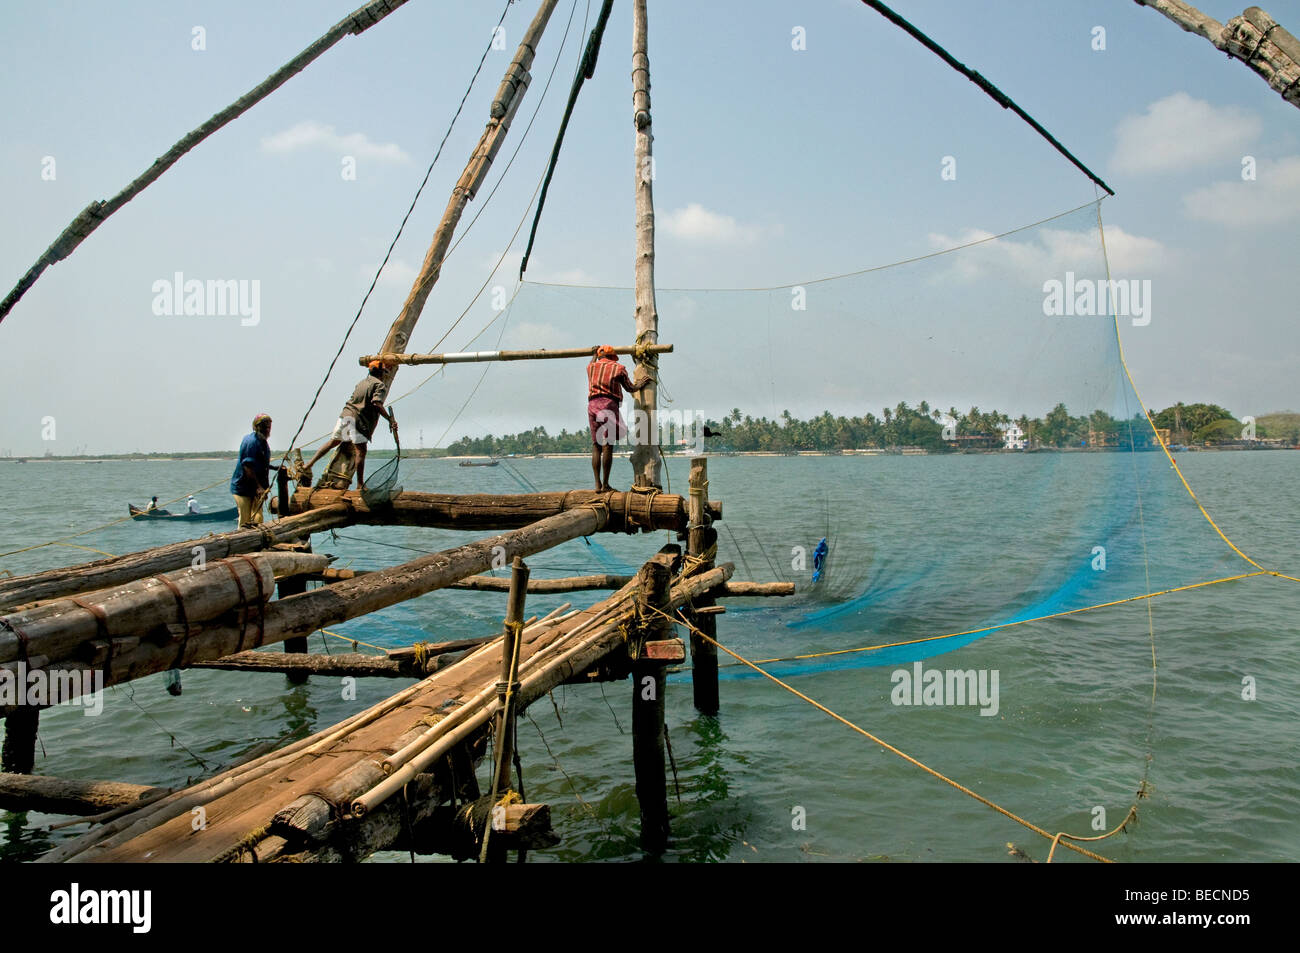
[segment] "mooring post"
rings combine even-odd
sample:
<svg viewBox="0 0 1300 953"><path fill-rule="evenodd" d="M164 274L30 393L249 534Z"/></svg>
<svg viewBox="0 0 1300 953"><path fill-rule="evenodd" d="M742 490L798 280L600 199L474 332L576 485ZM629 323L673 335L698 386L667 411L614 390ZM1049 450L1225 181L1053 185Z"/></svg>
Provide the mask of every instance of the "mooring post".
<svg viewBox="0 0 1300 953"><path fill-rule="evenodd" d="M653 853L661 853L666 849L669 835L669 817L667 803L665 729L664 719L665 659L648 650L648 643L659 643L672 638L674 629L673 622L662 614L668 612L668 597L675 563L680 559L680 548L667 546L639 571L638 615L639 621L631 648L635 653L631 671L633 686L633 711L632 724L634 770L640 811L642 848Z"/></svg>
<svg viewBox="0 0 1300 953"><path fill-rule="evenodd" d="M3 746L0 752L0 768L5 772L17 774L29 774L33 773L40 709L34 706L22 705L15 709L13 713L5 717Z"/></svg>
<svg viewBox="0 0 1300 953"><path fill-rule="evenodd" d="M719 712L718 668L717 649L715 645L697 634L695 630L711 638L716 635L716 615L711 612L698 613L691 610L689 614L693 628L690 635L693 699L696 709L703 714L715 715ZM712 526L706 510L708 487L707 458L698 457L691 460L689 483L688 557L697 562L696 572L713 568L716 552L717 532ZM713 596L707 594L694 599L692 610L709 608L717 602Z"/></svg>
<svg viewBox="0 0 1300 953"><path fill-rule="evenodd" d="M278 598L282 598L307 592L307 580L302 576L289 576L279 580L276 585ZM308 654L308 636L297 636L284 640L284 648L286 653L297 654ZM286 677L290 684L305 684L310 676L305 672L288 672ZM310 551L310 542L304 544L305 551ZM287 507L281 509L283 514Z"/></svg>

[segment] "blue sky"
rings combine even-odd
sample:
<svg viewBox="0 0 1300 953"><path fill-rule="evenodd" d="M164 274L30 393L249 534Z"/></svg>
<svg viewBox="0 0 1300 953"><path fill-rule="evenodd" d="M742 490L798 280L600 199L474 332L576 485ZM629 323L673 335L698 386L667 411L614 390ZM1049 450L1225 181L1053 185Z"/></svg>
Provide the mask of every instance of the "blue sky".
<svg viewBox="0 0 1300 953"><path fill-rule="evenodd" d="M274 415L278 450L302 417L463 93L502 7L496 0L469 5L414 0L369 31L346 39L252 111L210 138L46 274L0 326L0 364L9 411L0 418L0 453L232 449L257 411ZM1011 114L856 0L703 4L660 0L649 11L660 287L737 288L791 284L897 261L1030 223L1094 200L1095 187ZM1113 273L1153 284L1151 323L1120 329L1141 396L1157 408L1178 399L1218 401L1240 416L1296 408L1296 223L1300 210L1300 115L1247 68L1133 2L896 0L893 7L1003 89L1118 192L1101 205ZM54 2L14 8L0 37L0 283L6 291L82 207L116 192L184 133L260 81L352 8L330 2ZM908 277L861 286L863 339L830 318L797 328L763 296L717 296L696 314L669 294L663 329L681 353L663 361L675 402L717 417L737 405L756 414L815 409L858 414L906 399L1043 414L1051 394L1006 383L1026 377L998 364L1006 341L1034 341L1041 367L1083 377L1107 368L1104 335L1085 344L1047 332L1032 299L1045 279L1098 267L1083 215L1066 221L1079 232L1041 230L990 246L980 285L938 268L924 273L926 282L952 277L925 299L953 315L989 322L962 344L970 381L939 372L888 323L935 320L907 312ZM595 78L585 88L572 121L528 273L530 280L624 286L632 282L633 244L630 2L617 0ZM413 350L432 350L485 282L511 293L527 226L511 245L548 157L592 4L561 2L538 52L531 87L491 176L464 219L483 214L449 260L412 340ZM359 373L356 356L377 349L406 292L534 5L516 2L505 19L507 51L492 51L390 264L306 427L307 438L326 432ZM553 362L491 370L467 412L452 422L483 370L457 367L398 405L407 442L472 433L583 426L581 367ZM618 292L558 294L526 285L507 317L505 347L630 343L634 318ZM184 277L259 282L258 319L156 315L155 283ZM485 293L440 348L460 349L495 316ZM809 392L803 384L826 378L830 355L859 368ZM1271 2L1268 11L1300 33L1300 3ZM1241 8L1204 0L1200 9L1224 22ZM521 140L519 155L485 209L486 194ZM402 369L397 393L425 379L425 369ZM989 263L998 256L1019 269L1008 279ZM940 177L944 156L956 158L956 180ZM1256 179L1241 180L1244 156L1255 158ZM473 344L495 347L499 322ZM356 159L355 180L341 175L345 156ZM1096 26L1105 28L1105 50L1093 50ZM806 49L791 48L796 26L806 34ZM558 52L556 79L540 98Z"/></svg>

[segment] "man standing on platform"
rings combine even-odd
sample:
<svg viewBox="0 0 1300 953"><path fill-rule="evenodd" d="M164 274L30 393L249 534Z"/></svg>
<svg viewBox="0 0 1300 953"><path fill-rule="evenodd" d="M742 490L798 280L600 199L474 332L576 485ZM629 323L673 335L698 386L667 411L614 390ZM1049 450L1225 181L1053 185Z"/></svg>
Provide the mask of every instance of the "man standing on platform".
<svg viewBox="0 0 1300 953"><path fill-rule="evenodd" d="M388 390L383 380L386 368L396 367L395 362L375 360L368 364L368 376L359 383L341 412L330 440L320 447L306 467L305 481L310 482L310 470L321 457L343 443L350 443L356 455L356 473L359 488L364 489L364 467L368 443L372 438L380 415L388 420L390 430L395 436L398 428L394 417L383 406Z"/></svg>
<svg viewBox="0 0 1300 953"><path fill-rule="evenodd" d="M588 381L588 410L589 426L592 437L592 466L597 492L613 491L609 481L612 464L614 443L626 436L626 427L620 415L620 407L623 389L639 394L652 381L648 378L634 385L611 345L600 345L587 369Z"/></svg>
<svg viewBox="0 0 1300 953"><path fill-rule="evenodd" d="M278 468L270 464L269 440L273 419L267 414L259 414L252 420L253 431L244 437L239 448L239 456L230 483L230 489L238 508L239 528L248 528L262 523L262 504L269 489L269 470Z"/></svg>

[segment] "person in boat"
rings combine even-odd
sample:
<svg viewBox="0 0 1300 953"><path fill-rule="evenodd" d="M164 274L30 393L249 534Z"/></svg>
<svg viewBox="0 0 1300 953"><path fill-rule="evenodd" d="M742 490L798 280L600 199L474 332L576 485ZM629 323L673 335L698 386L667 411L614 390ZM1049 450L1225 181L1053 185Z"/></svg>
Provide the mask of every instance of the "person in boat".
<svg viewBox="0 0 1300 953"><path fill-rule="evenodd" d="M615 444L627 434L620 412L623 389L639 394L650 382L649 377L636 384L631 380L612 346L600 345L587 368L588 382L588 418L592 441L592 468L597 492L612 491L609 481Z"/></svg>
<svg viewBox="0 0 1300 953"><path fill-rule="evenodd" d="M193 495L189 495L186 501L187 511L191 514L196 514L200 513L199 505Z"/></svg>
<svg viewBox="0 0 1300 953"><path fill-rule="evenodd" d="M159 509L157 496L152 496L150 503L146 506L145 512L152 512Z"/></svg>
<svg viewBox="0 0 1300 953"><path fill-rule="evenodd" d="M398 429L396 420L384 406L388 390L384 380L385 370L396 366L395 362L376 360L369 362L367 377L358 383L342 410L330 439L318 449L306 467L305 481L310 481L310 471L317 461L330 451L344 443L350 443L356 456L356 472L358 488L364 488L364 468L368 442L372 439L377 422L381 416L388 420L390 431L396 436Z"/></svg>
<svg viewBox="0 0 1300 953"><path fill-rule="evenodd" d="M247 528L262 523L262 503L269 490L269 470L278 468L270 464L269 436L272 428L272 418L266 414L257 414L252 423L252 432L244 437L240 444L239 455L230 483L230 489L238 509L238 528Z"/></svg>

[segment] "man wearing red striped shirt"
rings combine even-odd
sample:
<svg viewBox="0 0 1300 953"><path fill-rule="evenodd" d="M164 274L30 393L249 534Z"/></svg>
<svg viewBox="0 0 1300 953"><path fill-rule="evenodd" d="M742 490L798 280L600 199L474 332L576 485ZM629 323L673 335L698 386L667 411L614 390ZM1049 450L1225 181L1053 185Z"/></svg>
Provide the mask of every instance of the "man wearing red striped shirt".
<svg viewBox="0 0 1300 953"><path fill-rule="evenodd" d="M637 384L633 383L619 360L615 349L608 345L600 345L587 369L588 381L588 410L589 426L592 437L592 466L597 492L612 491L609 481L612 464L614 443L626 436L626 427L620 415L620 407L623 389L639 394L652 381L648 378Z"/></svg>

